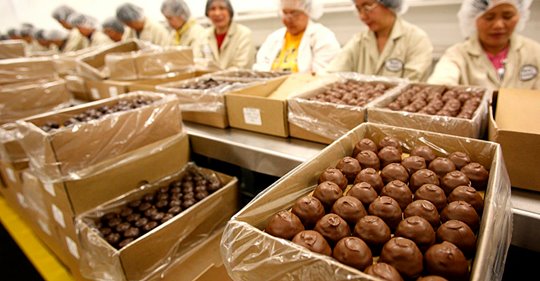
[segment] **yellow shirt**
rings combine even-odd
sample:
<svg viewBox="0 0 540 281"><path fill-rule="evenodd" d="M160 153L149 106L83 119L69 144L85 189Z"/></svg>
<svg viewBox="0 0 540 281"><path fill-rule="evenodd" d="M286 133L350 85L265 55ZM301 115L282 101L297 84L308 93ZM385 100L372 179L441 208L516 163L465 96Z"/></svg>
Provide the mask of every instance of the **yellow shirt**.
<svg viewBox="0 0 540 281"><path fill-rule="evenodd" d="M293 35L286 31L283 47L279 54L274 61L272 65L272 70L277 71L285 71L298 72L298 64L297 60L298 56L298 51L304 32L297 35Z"/></svg>

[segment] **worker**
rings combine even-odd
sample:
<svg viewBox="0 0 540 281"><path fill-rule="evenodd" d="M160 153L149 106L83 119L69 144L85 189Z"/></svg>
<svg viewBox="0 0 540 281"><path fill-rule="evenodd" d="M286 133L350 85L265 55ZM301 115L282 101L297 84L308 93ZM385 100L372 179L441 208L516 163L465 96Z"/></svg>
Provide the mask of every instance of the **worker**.
<svg viewBox="0 0 540 281"><path fill-rule="evenodd" d="M110 38L101 31L97 30L98 24L97 20L90 16L82 14L78 14L73 18L72 23L79 31L88 41L88 47L95 47L102 46L114 43Z"/></svg>
<svg viewBox="0 0 540 281"><path fill-rule="evenodd" d="M69 39L69 34L67 33L63 30L48 30L43 33L43 35L44 39L49 41L51 45L50 47L52 50L56 50L59 52L65 52L65 48Z"/></svg>
<svg viewBox="0 0 540 281"><path fill-rule="evenodd" d="M219 68L224 69L251 69L255 56L255 50L252 38L252 31L245 26L237 23L233 21L234 14L234 10L229 0L207 0L205 11L205 15L212 21L212 26L206 29L203 35L201 44L195 52L195 56L205 59L209 61Z"/></svg>
<svg viewBox="0 0 540 281"><path fill-rule="evenodd" d="M48 51L48 48L44 47L39 44L37 40L34 40L33 33L34 35L34 28L33 24L29 23L23 23L21 24L20 35L22 40L24 41L25 45L26 54L29 55L33 55Z"/></svg>
<svg viewBox="0 0 540 281"><path fill-rule="evenodd" d="M125 3L117 8L116 13L117 19L129 27L130 31L124 32L124 39L136 38L156 45L165 46L169 45L170 42L167 30L163 25L154 22L146 17L142 9L141 8L130 3Z"/></svg>
<svg viewBox="0 0 540 281"><path fill-rule="evenodd" d="M103 22L102 27L103 33L105 33L111 40L115 42L119 42L122 41L123 35L125 31L125 29L124 24L115 18L114 17L108 19Z"/></svg>
<svg viewBox="0 0 540 281"><path fill-rule="evenodd" d="M170 37L171 45L176 45L193 47L200 43L202 34L204 33L204 28L193 19L189 8L184 0L166 0L162 2L161 11L163 14L172 30Z"/></svg>
<svg viewBox="0 0 540 281"><path fill-rule="evenodd" d="M75 10L70 7L65 5L61 5L54 10L51 16L60 23L64 29L70 32L66 43L62 50L65 52L76 51L87 47L88 41L84 37L79 31L78 29L73 27L69 20L70 20L70 16L75 14Z"/></svg>
<svg viewBox="0 0 540 281"><path fill-rule="evenodd" d="M285 71L306 73L307 72L319 72L325 70L330 62L340 50L340 45L333 32L321 24L313 22L311 19L317 20L322 14L322 4L316 0L281 0L279 9L282 22L285 26L275 31L268 36L257 53L256 62L252 69L263 71Z"/></svg>
<svg viewBox="0 0 540 281"><path fill-rule="evenodd" d="M405 21L400 17L408 10L403 0L353 0L360 19L368 28L356 35L345 45L340 53L329 66L328 71L333 72L339 71L356 72L368 75L377 75L391 77L407 78L413 81L421 81L426 79L431 69L433 48L431 41L423 30Z"/></svg>
<svg viewBox="0 0 540 281"><path fill-rule="evenodd" d="M7 30L7 36L12 40L21 40L22 38L20 34L20 31L14 28L11 28Z"/></svg>
<svg viewBox="0 0 540 281"><path fill-rule="evenodd" d="M43 29L38 29L34 31L33 36L33 37L37 43L48 50L50 50L51 44L51 42L45 38L44 33L45 35L45 30Z"/></svg>
<svg viewBox="0 0 540 281"><path fill-rule="evenodd" d="M489 1L471 0L465 0L462 4L458 17L463 34L467 39L463 42L450 47L441 58L429 80L430 83L481 86L493 90L504 88L540 89L540 77L538 73L540 66L540 44L515 32L523 29L529 14L529 10L532 0L493 0Z"/></svg>

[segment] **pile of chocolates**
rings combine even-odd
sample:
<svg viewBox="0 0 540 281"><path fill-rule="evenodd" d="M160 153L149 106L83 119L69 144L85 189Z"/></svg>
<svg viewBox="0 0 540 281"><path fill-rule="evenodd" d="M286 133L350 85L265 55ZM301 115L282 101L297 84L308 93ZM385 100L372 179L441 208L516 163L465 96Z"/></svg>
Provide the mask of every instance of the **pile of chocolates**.
<svg viewBox="0 0 540 281"><path fill-rule="evenodd" d="M473 162L467 153L456 151L445 157L437 157L434 150L427 146L415 146L408 155L403 153L402 143L394 137L385 137L377 144L370 139L364 138L356 144L352 155L343 158L333 167L328 168L320 174L317 185L312 194L298 199L290 210L280 211L269 219L265 231L271 235L289 240L314 252L333 257L340 262L385 280L414 280L422 276L438 276L447 279L425 279L430 280L467 280L469 276L469 261L475 254L477 236L484 204L483 197L478 191L486 188L490 173L481 164ZM374 264L375 255L380 258Z"/></svg>
<svg viewBox="0 0 540 281"><path fill-rule="evenodd" d="M414 113L421 113L430 115L447 116L467 119L471 119L481 102L484 93L478 89L448 88L444 86L426 85L413 85L406 90L386 107L394 111L404 111Z"/></svg>
<svg viewBox="0 0 540 281"><path fill-rule="evenodd" d="M137 200L128 203L120 209L106 214L95 222L95 224L101 236L115 248L120 249L124 247L136 239L160 225L171 219L178 214L194 205L216 191L222 186L217 177L207 177L193 170L184 175L181 179L171 182L168 186L164 186L152 193L147 194Z"/></svg>
<svg viewBox="0 0 540 281"><path fill-rule="evenodd" d="M197 81L195 81L183 84L175 87L175 88L180 89L201 90L205 90L215 88L219 86L230 86L239 82L223 80L220 80L211 78L207 78L205 79L200 79Z"/></svg>
<svg viewBox="0 0 540 281"><path fill-rule="evenodd" d="M289 74L288 72L265 71L232 71L234 72L228 72L223 75L227 77L242 78L265 79L275 78Z"/></svg>
<svg viewBox="0 0 540 281"><path fill-rule="evenodd" d="M46 122L43 126L39 127L44 131L47 132L64 127L69 127L77 124L99 119L104 116L112 113L126 111L142 107L153 103L153 100L140 97L133 100L120 100L116 103L111 105L107 105L96 108L89 109L74 116L65 121L61 124L56 122Z"/></svg>
<svg viewBox="0 0 540 281"><path fill-rule="evenodd" d="M348 80L345 82L336 82L326 87L323 93L317 95L309 98L308 100L327 102L338 104L341 104L353 106L364 106L376 98L384 94L388 90L395 86L379 82L367 82L352 80Z"/></svg>

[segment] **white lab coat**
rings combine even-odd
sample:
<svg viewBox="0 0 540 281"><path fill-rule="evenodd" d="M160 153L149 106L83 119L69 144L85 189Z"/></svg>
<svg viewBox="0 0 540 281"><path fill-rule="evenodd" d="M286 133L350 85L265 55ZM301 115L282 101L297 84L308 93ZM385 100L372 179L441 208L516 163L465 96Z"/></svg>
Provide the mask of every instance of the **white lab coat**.
<svg viewBox="0 0 540 281"><path fill-rule="evenodd" d="M163 46L167 46L171 44L170 40L169 33L166 28L162 24L154 22L146 18L142 31L137 36L137 32L132 29L126 29L123 36L122 41L126 41L130 39L134 39L135 38L144 41L149 42L156 45Z"/></svg>
<svg viewBox="0 0 540 281"><path fill-rule="evenodd" d="M313 22L310 20L302 37L298 51L297 64L299 73L314 72L319 72L325 70L328 65L332 60L340 51L340 45L332 31L321 24ZM254 70L265 71L270 71L273 63L283 47L286 31L285 26L275 31L267 37L257 53L256 62L253 67Z"/></svg>
<svg viewBox="0 0 540 281"><path fill-rule="evenodd" d="M90 39L89 47L94 47L107 45L112 44L114 43L112 39L110 39L107 35L102 32L98 30L95 30L92 35Z"/></svg>
<svg viewBox="0 0 540 281"><path fill-rule="evenodd" d="M67 52L80 50L88 47L89 43L85 36L82 35L77 28L73 27L70 31L63 49L62 48L62 52Z"/></svg>

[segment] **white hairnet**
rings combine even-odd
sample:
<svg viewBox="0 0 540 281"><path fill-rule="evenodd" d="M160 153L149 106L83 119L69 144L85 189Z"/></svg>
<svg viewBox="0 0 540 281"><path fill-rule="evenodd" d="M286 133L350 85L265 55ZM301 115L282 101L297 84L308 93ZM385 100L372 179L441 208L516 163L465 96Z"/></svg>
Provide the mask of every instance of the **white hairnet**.
<svg viewBox="0 0 540 281"><path fill-rule="evenodd" d="M52 14L52 17L58 21L62 20L65 21L66 21L71 14L75 12L75 10L70 7L65 5L61 5L54 10Z"/></svg>
<svg viewBox="0 0 540 281"><path fill-rule="evenodd" d="M120 33L124 33L124 24L115 18L108 18L102 25L102 27L103 29L108 28Z"/></svg>
<svg viewBox="0 0 540 281"><path fill-rule="evenodd" d="M122 22L126 23L134 21L139 21L144 19L144 14L143 9L137 6L130 3L125 3L117 8L116 13L116 17Z"/></svg>
<svg viewBox="0 0 540 281"><path fill-rule="evenodd" d="M189 8L185 1L181 0L164 0L161 6L161 11L163 15L168 16L178 16L182 17L186 21L191 17L191 13Z"/></svg>
<svg viewBox="0 0 540 281"><path fill-rule="evenodd" d="M281 15L283 9L289 9L302 11L312 19L316 20L320 18L323 14L323 5L322 1L318 0L280 0L279 10Z"/></svg>
<svg viewBox="0 0 540 281"><path fill-rule="evenodd" d="M34 26L33 24L29 23L23 23L22 25L21 23L20 35L23 36L33 36Z"/></svg>
<svg viewBox="0 0 540 281"><path fill-rule="evenodd" d="M394 12L395 14L402 15L406 13L408 9L408 5L406 1L407 0L377 0L380 4L384 6ZM353 4L354 3L356 1L352 0Z"/></svg>
<svg viewBox="0 0 540 281"><path fill-rule="evenodd" d="M38 39L36 40L40 40L45 39L44 35L45 31L44 29L38 29L33 32L33 38Z"/></svg>
<svg viewBox="0 0 540 281"><path fill-rule="evenodd" d="M63 40L67 39L68 35L68 34L66 31L62 30L58 30L54 29L56 30L49 30L45 31L43 35L44 39L54 41Z"/></svg>
<svg viewBox="0 0 540 281"><path fill-rule="evenodd" d="M7 30L7 34L10 36L20 36L20 31L14 28L11 28Z"/></svg>
<svg viewBox="0 0 540 281"><path fill-rule="evenodd" d="M97 20L94 18L90 16L82 14L76 14L73 18L72 20L70 17L71 23L74 26L78 26L88 28L96 29L98 24Z"/></svg>
<svg viewBox="0 0 540 281"><path fill-rule="evenodd" d="M530 13L529 9L532 3L532 0L464 0L458 13L458 17L461 30L464 37L469 37L476 32L476 20L486 12L495 7L502 4L510 4L516 7L520 16L518 24L516 28L517 31L521 31L525 26L525 24L529 17Z"/></svg>

